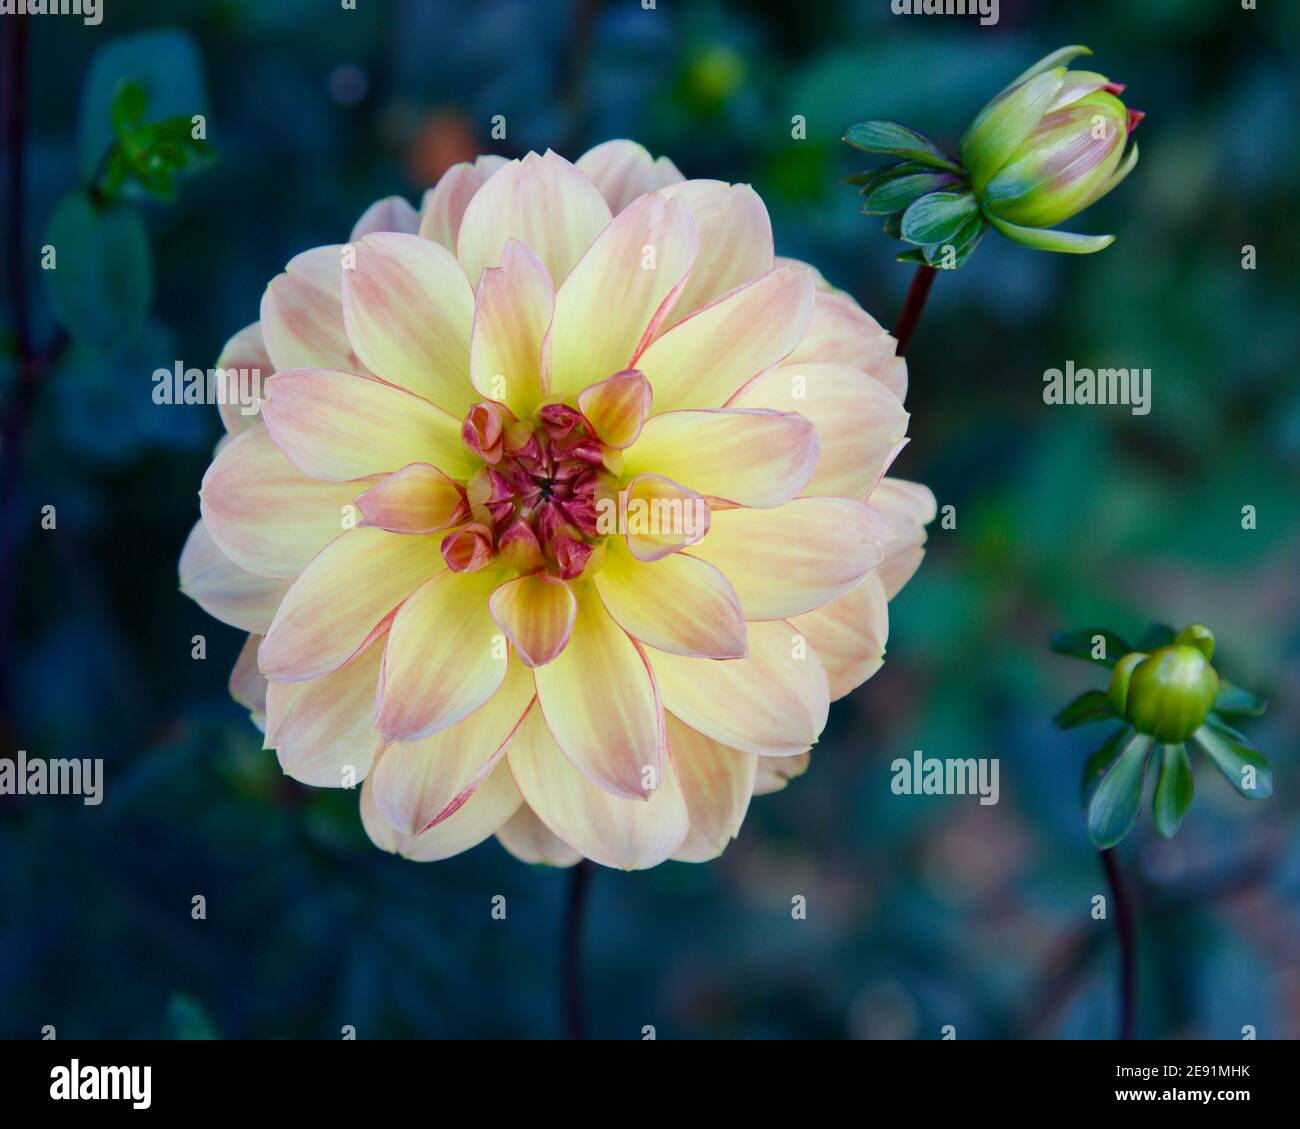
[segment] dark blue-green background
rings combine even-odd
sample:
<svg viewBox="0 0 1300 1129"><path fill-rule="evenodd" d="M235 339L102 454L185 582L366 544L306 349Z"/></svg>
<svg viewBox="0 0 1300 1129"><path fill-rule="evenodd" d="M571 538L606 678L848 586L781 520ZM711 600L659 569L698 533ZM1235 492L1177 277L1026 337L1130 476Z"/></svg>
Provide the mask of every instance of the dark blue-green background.
<svg viewBox="0 0 1300 1129"><path fill-rule="evenodd" d="M1075 796L1095 730L1056 733L1049 715L1102 672L1046 653L1051 629L1104 623L1135 637L1149 620L1208 622L1219 638L1219 669L1274 702L1248 733L1275 761L1277 796L1250 806L1196 762L1197 799L1176 841L1159 842L1146 815L1119 853L1140 889L1140 1035L1300 1036L1300 841L1296 833L1300 657L1300 386L1297 376L1297 68L1300 8L1216 0L1001 5L1000 23L891 15L888 0L803 3L638 2L360 2L352 12L333 0L105 0L101 27L58 16L33 20L25 237L39 342L54 331L37 252L54 200L77 181L77 108L92 53L111 37L169 25L187 31L203 60L218 165L184 182L175 205L146 205L157 287L151 323L113 354L65 353L40 389L3 551L18 556L15 694L0 755L105 757L106 802L0 797L0 1034L82 1036L336 1037L350 1023L361 1037L557 1035L557 930L566 876L523 867L493 843L446 863L419 866L379 854L361 834L353 794L315 792L286 779L224 687L241 638L176 592L176 558L198 511L196 488L220 429L214 408L155 408L150 373L177 361L206 368L231 333L256 318L262 287L297 250L342 239L366 203L383 194L418 195L448 164L481 152L555 148L571 157L607 137L633 136L692 175L752 182L770 206L780 252L808 259L890 325L911 274L839 178L863 167L837 138L862 117L898 117L950 146L982 102L1044 52L1078 41L1144 111L1141 164L1122 188L1066 227L1118 233L1114 247L1092 258L1033 254L990 236L960 273L940 276L911 351L911 443L895 467L956 507L956 530L932 530L928 559L892 608L887 665L869 684L836 706L808 776L754 806L739 841L715 864L595 875L586 967L596 1035L637 1039L648 1023L663 1037L914 1037L1103 1036L1114 1033L1114 951L1089 902L1104 887ZM911 754L1000 757L1002 802L892 796L888 764ZM1075 364L1153 369L1152 411L1044 406L1042 372ZM16 381L9 289L0 303L5 400ZM58 506L57 532L38 529L43 504ZM508 141L487 140L494 114L506 115ZM189 658L194 634L208 635L207 661ZM807 896L808 920L791 920L791 895ZM806 116L808 139L791 140L791 115ZM1241 270L1243 245L1257 247L1258 270ZM1257 507L1258 529L1241 529L1241 506ZM190 919L193 895L207 897L207 920ZM507 921L490 919L495 894L507 897Z"/></svg>

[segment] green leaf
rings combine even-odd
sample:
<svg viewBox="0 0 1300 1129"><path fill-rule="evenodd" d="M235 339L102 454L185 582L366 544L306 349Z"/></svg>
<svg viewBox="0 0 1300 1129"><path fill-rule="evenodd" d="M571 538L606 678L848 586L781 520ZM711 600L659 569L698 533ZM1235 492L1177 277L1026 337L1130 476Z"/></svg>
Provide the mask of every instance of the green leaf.
<svg viewBox="0 0 1300 1129"><path fill-rule="evenodd" d="M1192 800L1194 788L1193 777L1184 744L1161 745L1161 759L1158 779L1153 801L1153 815L1155 824L1160 834L1166 838L1172 838L1177 831Z"/></svg>
<svg viewBox="0 0 1300 1129"><path fill-rule="evenodd" d="M110 112L110 117L114 132L121 136L144 116L147 103L147 95L143 86L134 80L125 79L120 81L113 96Z"/></svg>
<svg viewBox="0 0 1300 1129"><path fill-rule="evenodd" d="M1127 835L1136 820L1140 806L1147 761L1153 742L1151 738L1140 734L1132 734L1125 743L1116 760L1100 781L1092 797L1088 811L1089 834L1095 846L1102 849L1114 846Z"/></svg>
<svg viewBox="0 0 1300 1129"><path fill-rule="evenodd" d="M970 192L937 191L918 198L907 208L902 217L902 235L907 241L922 245L940 243L952 240L969 217L978 214L978 205Z"/></svg>
<svg viewBox="0 0 1300 1129"><path fill-rule="evenodd" d="M1264 714L1268 705L1267 701L1220 678L1219 690L1212 709L1221 714L1258 717Z"/></svg>
<svg viewBox="0 0 1300 1129"><path fill-rule="evenodd" d="M933 168L943 169L954 172L962 172L961 167L921 134L900 123L890 121L874 120L857 123L849 128L843 140L858 149L905 158Z"/></svg>
<svg viewBox="0 0 1300 1129"><path fill-rule="evenodd" d="M1051 636L1050 647L1054 653L1098 663L1113 668L1120 658L1134 650L1120 637L1104 628L1090 628L1068 632L1056 632ZM1093 653L1098 636L1103 643L1103 656L1095 659Z"/></svg>
<svg viewBox="0 0 1300 1129"><path fill-rule="evenodd" d="M1066 729L1102 720L1113 719L1115 715L1106 693L1099 690L1091 690L1083 692L1054 716L1054 722L1059 728Z"/></svg>
<svg viewBox="0 0 1300 1129"><path fill-rule="evenodd" d="M1262 754L1248 745L1227 727L1217 726L1211 721L1201 727L1193 736L1192 740L1242 796L1248 799L1263 799L1272 795L1273 785L1271 769L1267 760Z"/></svg>
<svg viewBox="0 0 1300 1129"><path fill-rule="evenodd" d="M55 249L55 267L48 272L53 308L60 322L77 343L105 349L120 342L137 330L152 302L152 263L146 227L136 208L120 201L97 206L86 191L76 190L65 195L55 207L44 241Z"/></svg>
<svg viewBox="0 0 1300 1129"><path fill-rule="evenodd" d="M1088 808L1098 785L1113 764L1133 731L1129 726L1122 726L1099 748L1090 755L1084 766L1080 797L1080 803L1083 808Z"/></svg>
<svg viewBox="0 0 1300 1129"><path fill-rule="evenodd" d="M1092 236L1043 228L1024 227L999 218L990 211L985 210L986 219L1004 236L1014 242L1032 249L1061 253L1088 254L1104 250L1114 242L1115 235Z"/></svg>
<svg viewBox="0 0 1300 1129"><path fill-rule="evenodd" d="M154 119L207 113L207 98L201 57L191 37L177 29L160 29L111 39L94 54L81 95L78 122L78 169L87 183L93 178L105 153L114 140L112 106L120 86L132 83L140 86L146 98L148 112Z"/></svg>
<svg viewBox="0 0 1300 1129"><path fill-rule="evenodd" d="M954 173L931 172L907 173L885 178L875 184L866 195L862 210L864 214L889 215L907 208L915 200L925 194L952 187L961 182Z"/></svg>

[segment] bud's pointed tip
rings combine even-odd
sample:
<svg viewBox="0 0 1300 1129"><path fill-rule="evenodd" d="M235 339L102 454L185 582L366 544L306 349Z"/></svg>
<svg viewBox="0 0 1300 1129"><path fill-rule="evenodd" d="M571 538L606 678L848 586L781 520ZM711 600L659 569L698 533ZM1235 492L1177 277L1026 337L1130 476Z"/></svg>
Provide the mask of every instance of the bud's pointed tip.
<svg viewBox="0 0 1300 1129"><path fill-rule="evenodd" d="M1146 115L1144 111L1129 108L1127 111L1127 128L1129 135L1133 132Z"/></svg>

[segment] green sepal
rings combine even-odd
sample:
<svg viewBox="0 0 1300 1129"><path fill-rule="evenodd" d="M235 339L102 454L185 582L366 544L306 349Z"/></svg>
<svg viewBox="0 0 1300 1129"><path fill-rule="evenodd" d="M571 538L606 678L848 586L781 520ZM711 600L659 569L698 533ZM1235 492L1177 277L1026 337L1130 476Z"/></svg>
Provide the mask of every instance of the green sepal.
<svg viewBox="0 0 1300 1129"><path fill-rule="evenodd" d="M1245 798L1255 800L1267 798L1272 795L1273 787L1271 768L1265 756L1245 743L1244 738L1228 727L1210 719L1193 735L1192 740L1237 791ZM1253 768L1255 775L1254 787L1248 787L1244 784L1242 769Z"/></svg>
<svg viewBox="0 0 1300 1129"><path fill-rule="evenodd" d="M987 230L987 226L982 217L977 214L966 221L950 241L927 245L923 248L924 256L928 264L943 269L956 269L963 265L982 239ZM952 249L951 262L948 262L948 248Z"/></svg>
<svg viewBox="0 0 1300 1129"><path fill-rule="evenodd" d="M910 248L896 255L896 261L900 263L920 265L924 266L929 265L922 248Z"/></svg>
<svg viewBox="0 0 1300 1129"><path fill-rule="evenodd" d="M985 214L988 220L1000 233L1013 242L1031 249L1070 254L1090 254L1106 249L1114 242L1115 236L1110 234L1094 236L1045 228L1036 228L1021 226L999 218L992 212L986 209Z"/></svg>
<svg viewBox="0 0 1300 1129"><path fill-rule="evenodd" d="M1103 628L1091 628L1068 632L1056 632L1051 636L1050 647L1054 653L1098 663L1107 667L1114 667L1121 657L1135 650L1116 634ZM1093 658L1093 639L1100 635L1104 643L1104 658Z"/></svg>
<svg viewBox="0 0 1300 1129"><path fill-rule="evenodd" d="M1090 755L1084 766L1080 792L1080 805L1086 810L1089 806L1098 785L1118 756L1133 731L1129 726L1122 726L1099 748Z"/></svg>
<svg viewBox="0 0 1300 1129"><path fill-rule="evenodd" d="M1264 714L1268 705L1267 701L1240 688L1221 678L1218 692L1213 707L1214 711L1221 714L1257 717Z"/></svg>
<svg viewBox="0 0 1300 1129"><path fill-rule="evenodd" d="M1088 809L1089 836L1099 849L1113 847L1127 835L1137 818L1140 807L1147 762L1153 743L1150 737L1135 733L1128 738L1118 756L1102 778L1091 798Z"/></svg>
<svg viewBox="0 0 1300 1129"><path fill-rule="evenodd" d="M1192 773L1185 746L1181 744L1161 746L1159 774L1153 800L1153 817L1158 832L1166 838L1172 838L1177 831L1193 798L1194 786Z"/></svg>
<svg viewBox="0 0 1300 1129"><path fill-rule="evenodd" d="M1053 719L1055 725L1060 728L1067 729L1102 720L1115 719L1115 713L1105 692L1098 690L1089 690L1082 693L1055 715Z"/></svg>
<svg viewBox="0 0 1300 1129"><path fill-rule="evenodd" d="M952 241L967 220L978 213L979 206L970 192L935 191L920 197L912 202L903 214L901 228L903 239L922 246Z"/></svg>
<svg viewBox="0 0 1300 1129"><path fill-rule="evenodd" d="M1076 58L1093 54L1091 49L1082 45L1070 45L1059 49L1045 56L1022 73L1003 89L1008 89L1023 82L1036 75L1059 66L1067 66Z"/></svg>
<svg viewBox="0 0 1300 1129"><path fill-rule="evenodd" d="M901 229L901 224L902 212L896 212L887 217L882 226L882 230L887 236L902 240Z"/></svg>
<svg viewBox="0 0 1300 1129"><path fill-rule="evenodd" d="M901 157L930 167L961 173L961 167L921 134L900 123L873 119L850 126L843 139L848 144L862 150Z"/></svg>
<svg viewBox="0 0 1300 1129"><path fill-rule="evenodd" d="M845 183L860 186L861 194L865 196L879 183L905 171L925 171L925 167L909 161L897 161L869 170L865 170L861 173L845 179Z"/></svg>
<svg viewBox="0 0 1300 1129"><path fill-rule="evenodd" d="M945 172L926 171L922 172L903 172L877 181L866 194L862 210L863 214L889 215L904 210L914 201L925 194L960 185L960 178L954 174Z"/></svg>

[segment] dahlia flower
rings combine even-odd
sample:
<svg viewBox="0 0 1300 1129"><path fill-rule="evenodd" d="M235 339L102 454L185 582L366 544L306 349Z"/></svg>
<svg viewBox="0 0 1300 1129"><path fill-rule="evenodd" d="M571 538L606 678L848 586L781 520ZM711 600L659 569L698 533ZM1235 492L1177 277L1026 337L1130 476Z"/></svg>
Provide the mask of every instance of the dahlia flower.
<svg viewBox="0 0 1300 1129"><path fill-rule="evenodd" d="M568 866L583 856L622 869L716 857L736 834L753 795L776 790L805 769L832 700L847 694L881 665L889 600L916 569L935 502L925 487L883 476L906 439L905 370L888 333L806 264L775 258L767 210L750 186L684 179L672 164L625 140L600 145L572 164L552 152L512 161L490 156L451 168L416 210L397 198L372 205L343 244L298 254L264 292L260 321L232 337L218 363L268 372L259 416L223 411L227 432L201 485L201 515L180 558L181 587L213 615L250 633L230 681L289 775L311 786L360 787L361 820L376 845L416 860L444 859L492 836L525 861Z"/></svg>

